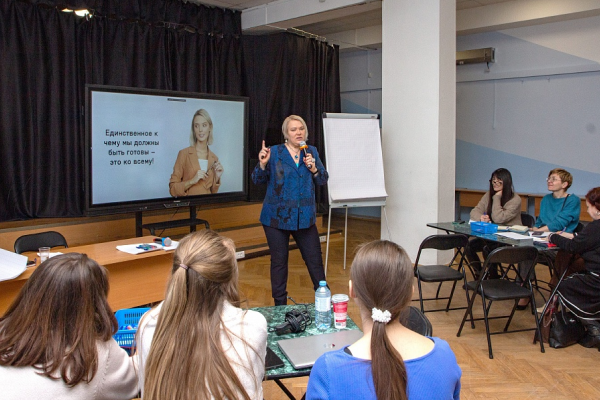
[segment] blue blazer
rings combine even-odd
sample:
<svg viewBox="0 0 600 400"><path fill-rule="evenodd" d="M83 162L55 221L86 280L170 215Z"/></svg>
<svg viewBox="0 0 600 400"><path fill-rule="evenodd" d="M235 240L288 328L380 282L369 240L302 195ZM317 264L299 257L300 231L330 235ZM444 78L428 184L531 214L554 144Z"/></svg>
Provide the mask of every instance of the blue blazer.
<svg viewBox="0 0 600 400"><path fill-rule="evenodd" d="M271 147L270 158L263 172L259 161L252 174L252 179L255 184L268 184L267 190L260 218L260 222L264 225L283 230L294 230L305 229L315 224L316 218L315 185L325 185L328 179L328 174L324 167L314 146L308 146L308 151L314 158L318 173L316 177L308 170L300 158L298 167L284 144Z"/></svg>

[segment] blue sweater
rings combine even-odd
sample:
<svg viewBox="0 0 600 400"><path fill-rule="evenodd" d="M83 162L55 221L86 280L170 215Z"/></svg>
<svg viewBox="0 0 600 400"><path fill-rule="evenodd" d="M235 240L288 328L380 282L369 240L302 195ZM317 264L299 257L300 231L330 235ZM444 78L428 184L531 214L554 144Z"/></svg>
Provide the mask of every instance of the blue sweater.
<svg viewBox="0 0 600 400"><path fill-rule="evenodd" d="M316 221L315 185L325 185L328 179L328 175L319 157L317 150L314 146L308 146L308 151L314 158L318 173L316 177L308 170L300 157L298 167L284 144L271 147L271 155L264 171L260 168L260 162L255 168L252 174L252 179L255 184L268 184L265 198L259 221L264 225L283 230L296 230L310 228Z"/></svg>
<svg viewBox="0 0 600 400"><path fill-rule="evenodd" d="M371 361L357 358L346 353L343 349L326 353L317 360L311 371L306 394L306 400L362 399L360 400L376 399L371 369ZM408 380L408 387L407 392L409 400L431 400L460 399L460 386L461 370L448 343L438 338L431 338L434 342L434 348L430 353L415 359L405 361Z"/></svg>
<svg viewBox="0 0 600 400"><path fill-rule="evenodd" d="M541 199L540 214L536 221L535 227L540 227L547 226L550 232L555 232L560 231L573 232L577 226L579 222L581 203L580 199L574 195L569 195L565 198L554 198L552 194L548 194Z"/></svg>

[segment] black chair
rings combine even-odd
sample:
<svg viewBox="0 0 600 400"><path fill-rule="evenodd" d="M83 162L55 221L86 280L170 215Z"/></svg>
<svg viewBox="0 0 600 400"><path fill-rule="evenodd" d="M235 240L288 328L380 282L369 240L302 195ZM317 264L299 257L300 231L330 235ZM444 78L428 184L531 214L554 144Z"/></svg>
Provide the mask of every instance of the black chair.
<svg viewBox="0 0 600 400"><path fill-rule="evenodd" d="M401 324L411 330L424 336L432 336L433 332L431 323L428 319L417 307L409 306L401 312L400 316L400 320Z"/></svg>
<svg viewBox="0 0 600 400"><path fill-rule="evenodd" d="M550 279L554 274L554 260L556 256L557 248L550 248L539 252L539 255L537 263L548 267ZM535 273L532 278L534 282L534 286L542 296L545 302L546 299L542 292L541 293L540 289L551 293L552 289L549 282L537 278ZM584 229L585 225L580 221L572 233L580 233ZM544 283L547 287L539 285L539 282Z"/></svg>
<svg viewBox="0 0 600 400"><path fill-rule="evenodd" d="M468 241L467 236L461 234L451 235L445 235L433 235L426 238L421 244L418 251L414 266L414 274L417 279L421 312L446 311L459 309L463 309L466 307L450 308L453 295L457 281L465 280L464 261L464 256ZM427 249L442 250L450 250L454 248L455 252L450 262L446 265L418 265L422 252ZM435 298L423 298L421 282L429 283L434 282L439 283ZM449 299L446 308L441 309L425 310L423 302L433 300L442 300ZM453 282L452 288L448 297L439 297L441 287L443 282ZM454 264L457 267L453 268ZM458 264L456 262L458 257Z"/></svg>
<svg viewBox="0 0 600 400"><path fill-rule="evenodd" d="M21 253L29 251L38 251L39 247L52 247L61 246L68 247L66 240L63 235L55 231L48 231L35 234L24 235L16 239L14 246L15 253L21 254Z"/></svg>
<svg viewBox="0 0 600 400"><path fill-rule="evenodd" d="M534 312L535 328L508 330L520 298L529 298L532 305L532 309L536 309L534 293L531 282L531 277L538 254L537 248L530 246L522 247L501 247L491 252L484 264L484 270L478 281L467 282L467 297L469 290L473 293L456 336L460 336L466 320L470 315L471 326L474 330L476 320L485 320L485 325L490 359L493 358L491 335L535 330L540 343L541 353L545 352L541 337L538 315ZM489 311L493 301L513 300L514 304L509 315L489 317ZM503 263L508 265L499 279L487 279L490 268L494 263ZM473 318L472 310L476 295L482 296L483 318ZM503 331L490 332L489 319L500 319L508 318ZM517 272L517 267L520 263L523 283L518 283L506 276L510 271Z"/></svg>
<svg viewBox="0 0 600 400"><path fill-rule="evenodd" d="M523 212L521 212L521 217L522 225L526 226L530 228L534 227L536 219L531 215L527 213Z"/></svg>
<svg viewBox="0 0 600 400"><path fill-rule="evenodd" d="M481 253L484 260L491 251L489 248L490 243L479 237L473 236L469 238L467 247L465 250L465 257L469 268L474 280L478 279L483 270L484 261L478 254Z"/></svg>

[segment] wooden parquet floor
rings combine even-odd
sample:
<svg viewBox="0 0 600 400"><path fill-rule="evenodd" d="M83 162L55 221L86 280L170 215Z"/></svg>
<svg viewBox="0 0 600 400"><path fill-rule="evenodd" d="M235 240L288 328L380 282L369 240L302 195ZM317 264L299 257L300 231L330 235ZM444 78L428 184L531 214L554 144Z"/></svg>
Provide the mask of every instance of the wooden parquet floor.
<svg viewBox="0 0 600 400"><path fill-rule="evenodd" d="M456 336L464 310L426 313L433 326L433 334L447 341L453 350L463 373L461 399L511 400L516 399L600 399L600 353L595 349L587 349L577 345L562 349L555 349L545 346L546 352L540 353L539 344L533 345L533 331L491 336L495 359L489 359L483 321L477 321L474 330L467 323L460 337ZM379 238L380 226L378 221L370 221L349 219L348 235L347 270L343 269L343 237L333 240L330 245L328 281L333 293L347 293L347 286L354 250L358 244ZM247 298L250 307L271 305L269 270L269 255L240 262L240 284L243 296ZM309 277L298 250L290 252L288 292L297 302L314 302L314 295ZM510 329L534 327L534 318L530 311L517 311ZM263 383L265 400L283 400L288 399L272 380ZM298 400L306 390L307 378L282 380ZM463 289L456 288L452 306L466 306L466 300ZM492 304L491 314L500 315L509 309L509 305L500 303ZM361 327L361 323L357 307L351 302L348 315ZM547 280L547 267L540 266L536 269L539 278ZM505 320L496 320L491 323L491 330L501 330ZM427 296L435 295L436 286L424 284L424 289ZM332 226L343 229L343 218L332 217ZM475 306L475 317L482 315L481 300L477 298ZM425 308L441 308L445 303L432 301ZM419 298L415 283L415 294L412 298ZM323 258L325 255L325 245L323 245Z"/></svg>

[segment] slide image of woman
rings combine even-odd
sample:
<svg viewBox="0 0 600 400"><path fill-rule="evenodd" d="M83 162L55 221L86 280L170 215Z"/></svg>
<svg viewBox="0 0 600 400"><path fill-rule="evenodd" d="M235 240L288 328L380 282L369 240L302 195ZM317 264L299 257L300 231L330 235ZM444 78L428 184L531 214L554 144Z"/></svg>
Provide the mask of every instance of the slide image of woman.
<svg viewBox="0 0 600 400"><path fill-rule="evenodd" d="M213 143L213 125L212 120L208 112L203 109L199 109L193 116L190 137L190 147L181 150L178 154L169 183L169 189L170 193L173 197L217 193L221 183L221 177L224 171L223 166L219 163L218 157L207 147Z"/></svg>

